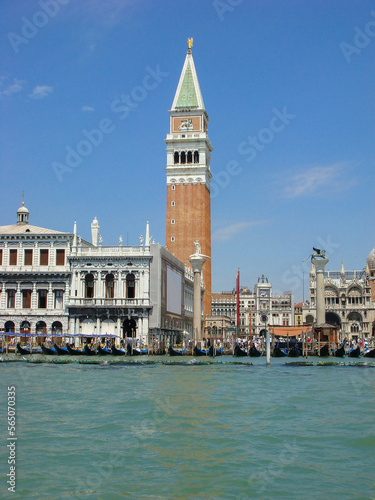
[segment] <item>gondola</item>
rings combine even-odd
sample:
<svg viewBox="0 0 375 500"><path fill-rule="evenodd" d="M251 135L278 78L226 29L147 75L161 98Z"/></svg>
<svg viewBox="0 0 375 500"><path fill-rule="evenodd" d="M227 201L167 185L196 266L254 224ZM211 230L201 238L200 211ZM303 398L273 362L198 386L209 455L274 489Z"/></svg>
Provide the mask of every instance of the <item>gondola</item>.
<svg viewBox="0 0 375 500"><path fill-rule="evenodd" d="M298 347L293 347L289 350L288 355L288 357L299 357L300 355L300 351L296 348Z"/></svg>
<svg viewBox="0 0 375 500"><path fill-rule="evenodd" d="M195 346L193 350L193 355L196 356L206 356L208 354L208 350L200 349L196 346Z"/></svg>
<svg viewBox="0 0 375 500"><path fill-rule="evenodd" d="M69 355L69 352L67 348L66 347L62 347L58 346L55 342L54 346L54 350L55 349L58 355Z"/></svg>
<svg viewBox="0 0 375 500"><path fill-rule="evenodd" d="M126 352L125 351L121 349L117 349L114 345L112 345L111 350L112 354L116 356L125 356L126 354Z"/></svg>
<svg viewBox="0 0 375 500"><path fill-rule="evenodd" d="M101 346L99 343L97 350L97 354L100 355L111 355L113 354L111 350L111 349L101 347Z"/></svg>
<svg viewBox="0 0 375 500"><path fill-rule="evenodd" d="M232 354L236 357L243 357L247 356L247 352L245 350L241 349L239 345L237 343L234 348L234 353Z"/></svg>
<svg viewBox="0 0 375 500"><path fill-rule="evenodd" d="M85 345L83 350L85 355L91 356L96 355L96 350L91 349L87 344Z"/></svg>
<svg viewBox="0 0 375 500"><path fill-rule="evenodd" d="M325 357L330 355L329 348L329 344L327 343L320 349L319 356L321 357Z"/></svg>
<svg viewBox="0 0 375 500"><path fill-rule="evenodd" d="M272 356L278 358L285 357L287 356L285 352L277 346L275 346Z"/></svg>
<svg viewBox="0 0 375 500"><path fill-rule="evenodd" d="M338 357L344 357L346 353L345 352L345 348L343 344L342 346L337 349L337 350L333 352L333 356Z"/></svg>
<svg viewBox="0 0 375 500"><path fill-rule="evenodd" d="M349 353L349 357L358 358L359 358L359 357L361 353L360 348L358 345L355 349L353 348L351 349Z"/></svg>
<svg viewBox="0 0 375 500"><path fill-rule="evenodd" d="M133 348L133 355L148 355L148 350L147 348L143 349Z"/></svg>
<svg viewBox="0 0 375 500"><path fill-rule="evenodd" d="M23 348L20 344L21 343L17 343L17 351L20 353L18 354L27 355L33 354L38 352L37 351L28 349L27 348Z"/></svg>
<svg viewBox="0 0 375 500"><path fill-rule="evenodd" d="M48 347L42 344L41 347L43 354L48 355L57 355L57 352L55 348Z"/></svg>
<svg viewBox="0 0 375 500"><path fill-rule="evenodd" d="M74 356L81 355L85 355L85 352L79 349L72 348L69 344L66 344L67 349L70 355L76 355Z"/></svg>
<svg viewBox="0 0 375 500"><path fill-rule="evenodd" d="M148 350L147 348L145 349L134 348L134 346L132 350L130 343L127 346L127 354L130 355L137 356L142 355L146 355L148 354Z"/></svg>
<svg viewBox="0 0 375 500"><path fill-rule="evenodd" d="M260 357L262 355L261 351L258 350L255 346L251 346L249 350L249 351L248 355L252 357Z"/></svg>
<svg viewBox="0 0 375 500"><path fill-rule="evenodd" d="M217 356L222 356L224 354L224 350L223 348L215 349L215 354L214 351L214 347L212 344L209 348L209 350L208 355L212 357Z"/></svg>
<svg viewBox="0 0 375 500"><path fill-rule="evenodd" d="M171 346L169 346L168 350L168 354L171 356L181 356L185 355L185 349L181 350L176 350Z"/></svg>
<svg viewBox="0 0 375 500"><path fill-rule="evenodd" d="M373 348L373 349L366 352L365 351L364 357L371 358L375 358L375 348Z"/></svg>

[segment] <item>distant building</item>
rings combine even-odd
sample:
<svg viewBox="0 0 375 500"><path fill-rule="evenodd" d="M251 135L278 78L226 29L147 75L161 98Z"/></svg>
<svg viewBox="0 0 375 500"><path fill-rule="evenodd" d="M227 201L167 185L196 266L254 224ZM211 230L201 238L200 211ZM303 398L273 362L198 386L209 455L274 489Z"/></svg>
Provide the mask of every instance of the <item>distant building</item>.
<svg viewBox="0 0 375 500"><path fill-rule="evenodd" d="M240 287L240 332L247 336L250 332L254 335L259 335L264 333L264 328L265 324L262 320L262 316L267 315L267 325L282 326L294 326L294 299L292 294L288 292L281 295L273 295L272 290L272 285L263 274L254 287L254 292L247 287ZM221 316L229 318L232 329L236 326L236 289L231 292L214 293L212 296L212 316L206 319L212 321L215 316Z"/></svg>
<svg viewBox="0 0 375 500"><path fill-rule="evenodd" d="M225 339L227 335L229 329L233 327L233 324L229 316L213 315L207 315L205 321L205 325L204 338L208 338Z"/></svg>
<svg viewBox="0 0 375 500"><path fill-rule="evenodd" d="M302 302L295 304L294 309L294 322L295 326L302 326L303 324L303 306L306 305Z"/></svg>

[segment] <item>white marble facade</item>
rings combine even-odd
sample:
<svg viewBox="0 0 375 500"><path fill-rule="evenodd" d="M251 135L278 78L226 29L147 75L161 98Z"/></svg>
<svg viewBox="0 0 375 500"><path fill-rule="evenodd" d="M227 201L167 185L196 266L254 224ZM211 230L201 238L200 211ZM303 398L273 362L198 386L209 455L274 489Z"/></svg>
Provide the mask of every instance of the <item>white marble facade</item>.
<svg viewBox="0 0 375 500"><path fill-rule="evenodd" d="M191 331L191 280L185 269L185 265L160 246L152 244L147 223L145 237L140 236L140 245L124 247L121 235L117 246L104 246L100 233L100 224L95 218L91 226L92 242L84 241L77 233L76 223L72 234L29 225L29 211L23 206L17 211L17 223L0 227L0 329L4 331L54 334L59 333L80 334L84 335L113 334L121 338L134 337L146 341L150 328L150 318L154 331L161 331L167 323L164 311L155 314L156 304L151 303L151 285L158 302L161 294L162 272L156 265L151 281L152 263L162 251L164 262L181 268L182 282L182 311L179 319L177 314L173 320L185 330Z"/></svg>

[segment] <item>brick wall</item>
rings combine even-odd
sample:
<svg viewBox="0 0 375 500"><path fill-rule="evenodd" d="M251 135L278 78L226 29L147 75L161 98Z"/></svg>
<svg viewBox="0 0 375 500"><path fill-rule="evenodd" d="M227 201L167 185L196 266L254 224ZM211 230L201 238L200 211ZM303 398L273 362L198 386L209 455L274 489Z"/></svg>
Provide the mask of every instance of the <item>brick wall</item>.
<svg viewBox="0 0 375 500"><path fill-rule="evenodd" d="M171 184L167 186L166 235L166 246L171 253L190 266L189 258L195 251L194 241L198 240L201 246L201 250L203 255L211 256L211 231L210 208L210 193L206 186L202 184L189 184L176 184L174 191ZM205 291L204 300L204 316L211 313L211 259L206 259L203 269ZM171 223L173 218L174 224Z"/></svg>

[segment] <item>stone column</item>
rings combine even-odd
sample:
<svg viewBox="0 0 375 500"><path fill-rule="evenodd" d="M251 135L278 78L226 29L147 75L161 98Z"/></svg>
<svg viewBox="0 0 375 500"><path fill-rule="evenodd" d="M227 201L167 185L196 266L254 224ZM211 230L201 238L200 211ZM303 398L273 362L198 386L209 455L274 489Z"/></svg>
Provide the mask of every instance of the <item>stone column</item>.
<svg viewBox="0 0 375 500"><path fill-rule="evenodd" d="M19 246L17 254L17 265L19 266L23 266L24 253L23 249L22 244L23 243L19 242Z"/></svg>
<svg viewBox="0 0 375 500"><path fill-rule="evenodd" d="M72 317L70 317L69 320L69 324L70 324L68 333L72 335L76 334L75 333L75 319Z"/></svg>
<svg viewBox="0 0 375 500"><path fill-rule="evenodd" d="M2 285L2 291L0 297L0 307L1 309L5 309L7 304L6 303L6 295L7 295L5 286L5 282L3 282Z"/></svg>
<svg viewBox="0 0 375 500"><path fill-rule="evenodd" d="M36 242L34 243L33 256L33 266L36 267L38 266L38 243Z"/></svg>
<svg viewBox="0 0 375 500"><path fill-rule="evenodd" d="M117 321L117 333L116 331L117 336L121 338L121 320L118 316Z"/></svg>
<svg viewBox="0 0 375 500"><path fill-rule="evenodd" d="M47 309L54 309L54 299L53 295L52 282L50 282L48 288L47 298L47 302L46 305Z"/></svg>
<svg viewBox="0 0 375 500"><path fill-rule="evenodd" d="M325 323L325 294L324 275L324 271L325 265L330 261L327 258L323 259L319 259L313 258L312 261L315 267L316 273L316 325L319 326Z"/></svg>
<svg viewBox="0 0 375 500"><path fill-rule="evenodd" d="M20 282L17 282L17 288L15 296L15 308L17 309L21 309L22 307L22 294Z"/></svg>
<svg viewBox="0 0 375 500"><path fill-rule="evenodd" d="M77 317L76 316L75 323L75 334L79 334L80 332L80 319Z"/></svg>
<svg viewBox="0 0 375 500"><path fill-rule="evenodd" d="M193 307L193 339L195 343L203 340L201 325L202 325L202 321L201 314L202 316L201 293L201 277L202 267L205 261L205 259L199 254L193 254L189 260L192 266L194 274L194 284Z"/></svg>
<svg viewBox="0 0 375 500"><path fill-rule="evenodd" d="M31 308L33 309L37 309L38 307L38 293L36 287L36 282L33 283L33 288L31 298Z"/></svg>
<svg viewBox="0 0 375 500"><path fill-rule="evenodd" d="M56 258L56 250L53 242L50 243L49 256L49 260L48 264L50 267L54 267L55 266Z"/></svg>

